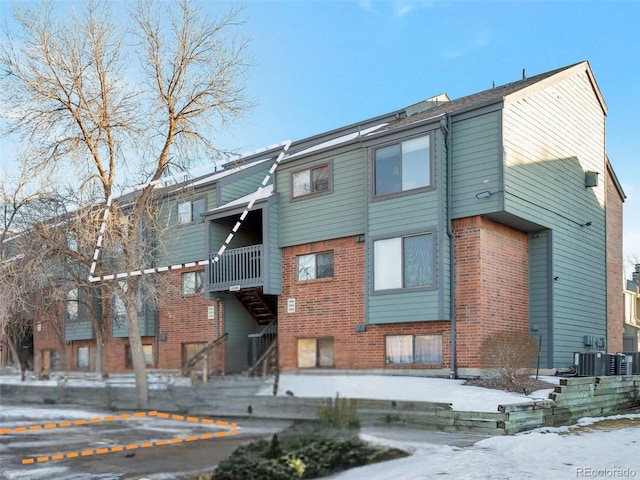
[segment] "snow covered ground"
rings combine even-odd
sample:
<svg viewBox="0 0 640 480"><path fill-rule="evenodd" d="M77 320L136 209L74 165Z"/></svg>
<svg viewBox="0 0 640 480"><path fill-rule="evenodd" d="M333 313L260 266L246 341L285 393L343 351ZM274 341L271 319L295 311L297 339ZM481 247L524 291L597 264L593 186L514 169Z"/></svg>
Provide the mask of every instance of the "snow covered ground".
<svg viewBox="0 0 640 480"><path fill-rule="evenodd" d="M482 440L469 447L464 448L385 438L378 435L361 435L365 439L376 443L396 446L411 451L412 456L375 465L357 468L329 477L333 480L386 480L393 478L408 480L449 479L524 480L529 479L562 480L576 478L640 478L640 414L607 418L633 419L636 426L608 431L578 431L578 427L543 428L513 436L495 437ZM587 425L601 419L582 419L580 425Z"/></svg>
<svg viewBox="0 0 640 480"><path fill-rule="evenodd" d="M299 397L336 397L357 398L435 402L452 404L453 410L488 412L497 412L498 405L518 403L546 399L553 389L536 391L529 395L510 393L498 390L464 385L464 380L452 380L448 379L405 376L377 375L342 375L284 374L279 377L278 395L283 396L290 392ZM272 395L272 384L270 383L258 393L262 395ZM540 377L540 379L554 384L559 384L559 377Z"/></svg>
<svg viewBox="0 0 640 480"><path fill-rule="evenodd" d="M582 419L576 427L543 428L513 436L482 438L471 446L459 447L448 441L448 434L442 433L442 438L416 430L390 429L364 429L362 437L374 443L396 446L412 452L411 457L355 469L329 477L333 480L386 480L390 478L415 479L481 479L494 480L513 479L640 478L640 413L606 418L628 419L627 424L614 426L611 431L583 428L599 419ZM417 377L369 375L286 375L280 375L279 394L284 396L288 390L298 397L332 397L338 394L343 397L407 400L451 403L454 409L495 412L499 404L522 402L548 398L549 390L536 392L528 396L463 385L463 381ZM87 409L72 412L53 409L42 414L46 419L64 416L85 417L95 413ZM260 394L271 395L272 380L266 382ZM560 379L553 377L542 377L549 383L558 383ZM13 416L22 416L14 407L8 407ZM147 478L165 479L170 477L160 474ZM60 468L56 464L45 467Z"/></svg>

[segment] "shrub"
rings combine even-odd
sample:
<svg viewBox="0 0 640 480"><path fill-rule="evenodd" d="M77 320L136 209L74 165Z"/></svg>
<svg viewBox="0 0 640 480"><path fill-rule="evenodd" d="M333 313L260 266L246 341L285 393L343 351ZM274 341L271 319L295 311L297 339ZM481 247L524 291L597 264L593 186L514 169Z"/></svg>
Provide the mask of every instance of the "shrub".
<svg viewBox="0 0 640 480"><path fill-rule="evenodd" d="M536 340L526 332L501 332L484 338L481 347L481 359L483 368L491 369L497 377L501 385L505 390L520 391L519 384L528 377L538 354L538 346Z"/></svg>
<svg viewBox="0 0 640 480"><path fill-rule="evenodd" d="M335 399L330 399L327 404L320 407L319 412L319 421L322 426L327 428L346 429L360 429L360 422L357 413L357 401L354 399L341 398L337 394Z"/></svg>

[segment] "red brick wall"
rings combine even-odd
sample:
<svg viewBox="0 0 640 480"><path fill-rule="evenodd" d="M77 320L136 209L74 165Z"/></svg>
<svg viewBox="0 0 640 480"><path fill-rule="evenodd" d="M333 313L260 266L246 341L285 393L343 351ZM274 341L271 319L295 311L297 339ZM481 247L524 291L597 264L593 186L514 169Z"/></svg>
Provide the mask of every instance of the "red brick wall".
<svg viewBox="0 0 640 480"><path fill-rule="evenodd" d="M623 350L623 332L624 308L622 292L624 286L623 257L623 200L620 195L613 180L609 165L607 164L605 180L606 184L605 217L606 221L607 269L607 352L615 353Z"/></svg>
<svg viewBox="0 0 640 480"><path fill-rule="evenodd" d="M223 305L215 301L207 301L203 293L184 295L182 291L182 273L203 269L200 267L176 271L172 271L162 274L166 276L163 280L163 292L160 296L165 299L159 306L158 319L158 335L166 335L166 341L159 340L159 348L158 369L181 369L181 361L182 343L189 342L204 342L208 343L224 333L224 318ZM216 316L218 324L216 329L216 320L208 319L208 306L217 307L218 311Z"/></svg>
<svg viewBox="0 0 640 480"><path fill-rule="evenodd" d="M449 360L449 322L419 322L378 325L367 325L366 332L355 332L356 325L365 324L365 244L356 242L354 237L343 238L283 248L283 294L279 297L278 313L278 334L280 367L284 369L297 368L297 339L302 338L334 337L334 368L341 369L412 368L405 365L392 367L385 365L384 336L388 334L426 334L443 333L443 350L444 364L432 367L421 365L413 368L443 368ZM334 251L334 278L304 281L297 281L297 255L320 252ZM290 297L296 299L296 313L287 314L287 301Z"/></svg>
<svg viewBox="0 0 640 480"><path fill-rule="evenodd" d="M64 341L64 329L62 304L48 305L46 309L43 303L44 296L39 296L38 301L39 305L35 313L33 329L34 365L34 373L39 374L42 368L42 350L47 349L56 351L60 359L57 368L65 370L73 367L73 361L71 345L66 345Z"/></svg>
<svg viewBox="0 0 640 480"><path fill-rule="evenodd" d="M455 240L456 276L456 336L457 368L480 368L480 345L484 337L503 330L528 332L528 238L526 233L481 217L469 217L453 221Z"/></svg>

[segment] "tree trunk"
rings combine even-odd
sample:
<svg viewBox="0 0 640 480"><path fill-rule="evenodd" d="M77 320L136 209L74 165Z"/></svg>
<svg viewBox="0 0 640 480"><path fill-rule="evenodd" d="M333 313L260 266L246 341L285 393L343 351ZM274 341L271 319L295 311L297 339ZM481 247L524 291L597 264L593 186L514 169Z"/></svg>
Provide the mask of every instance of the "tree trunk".
<svg viewBox="0 0 640 480"><path fill-rule="evenodd" d="M101 378L103 375L103 334L100 330L96 330L96 351L95 366L96 372Z"/></svg>
<svg viewBox="0 0 640 480"><path fill-rule="evenodd" d="M12 362L11 362L14 367L19 369L20 367L20 362L15 342L10 336L9 337L8 335L7 342L9 346L10 353L11 351Z"/></svg>
<svg viewBox="0 0 640 480"><path fill-rule="evenodd" d="M148 405L148 381L146 373L146 369L138 320L136 299L137 295L137 288L130 288L134 285L130 285L125 295L126 316L130 350L135 375L136 395L138 408L142 409L146 409Z"/></svg>

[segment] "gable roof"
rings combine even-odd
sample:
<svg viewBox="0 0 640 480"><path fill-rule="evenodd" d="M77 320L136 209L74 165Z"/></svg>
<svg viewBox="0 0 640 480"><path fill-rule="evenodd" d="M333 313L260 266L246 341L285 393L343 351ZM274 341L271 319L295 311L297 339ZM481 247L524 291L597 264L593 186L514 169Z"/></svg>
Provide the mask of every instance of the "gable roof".
<svg viewBox="0 0 640 480"><path fill-rule="evenodd" d="M502 102L509 96L519 93L526 95L532 87L541 84L545 84L544 80L557 81L551 78L562 74L571 75L581 70L586 69L596 96L606 115L606 106L587 61L583 61L569 66L564 67L486 90L444 103L415 114L406 116L388 124L386 128L388 130L399 128L447 114L454 114Z"/></svg>

